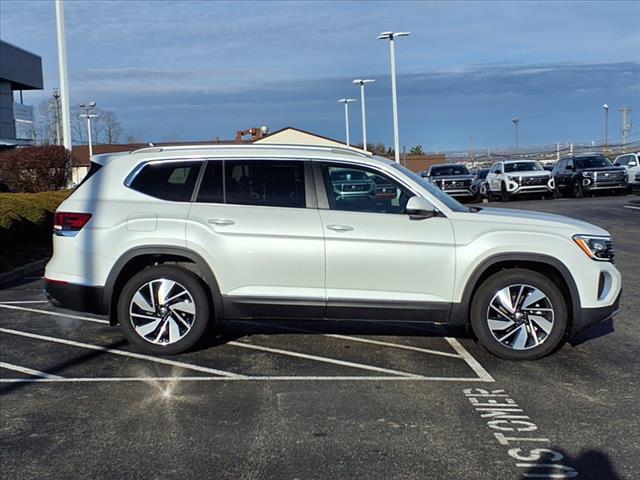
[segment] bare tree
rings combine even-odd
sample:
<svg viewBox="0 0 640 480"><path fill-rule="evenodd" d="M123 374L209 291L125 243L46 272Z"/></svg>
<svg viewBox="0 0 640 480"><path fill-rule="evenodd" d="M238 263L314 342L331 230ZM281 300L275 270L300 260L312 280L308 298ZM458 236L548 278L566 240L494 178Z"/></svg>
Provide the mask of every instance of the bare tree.
<svg viewBox="0 0 640 480"><path fill-rule="evenodd" d="M36 107L34 114L35 125L34 125L36 141L37 143L47 145L56 143L56 118L55 105L54 101L44 100Z"/></svg>
<svg viewBox="0 0 640 480"><path fill-rule="evenodd" d="M123 130L115 114L111 111L104 111L102 114L103 136L103 143L109 144L113 144L118 143L119 139L123 132Z"/></svg>

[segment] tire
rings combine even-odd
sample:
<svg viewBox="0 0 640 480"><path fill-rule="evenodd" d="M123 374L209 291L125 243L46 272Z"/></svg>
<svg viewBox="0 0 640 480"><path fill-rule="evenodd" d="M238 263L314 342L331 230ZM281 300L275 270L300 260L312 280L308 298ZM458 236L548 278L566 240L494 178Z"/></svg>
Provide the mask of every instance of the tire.
<svg viewBox="0 0 640 480"><path fill-rule="evenodd" d="M492 202L496 200L496 198L489 185L490 184L487 184L486 189L486 194L487 200L488 202Z"/></svg>
<svg viewBox="0 0 640 480"><path fill-rule="evenodd" d="M553 191L552 198L557 199L562 197L562 195L558 187L555 187Z"/></svg>
<svg viewBox="0 0 640 480"><path fill-rule="evenodd" d="M576 180L573 185L572 188L573 197L576 198L583 198L584 196L584 191L581 183L580 180Z"/></svg>
<svg viewBox="0 0 640 480"><path fill-rule="evenodd" d="M483 282L477 290L472 301L470 315L471 325L475 334L486 350L499 357L511 360L531 360L543 357L557 349L563 342L568 323L567 306L561 291L548 277L534 271L522 269L501 270ZM518 300L518 305L513 306L514 300ZM509 298L512 305L506 305ZM530 297L533 301L526 303Z"/></svg>
<svg viewBox="0 0 640 480"><path fill-rule="evenodd" d="M139 349L152 354L161 355L174 355L188 350L201 338L206 329L209 318L209 301L201 280L192 272L173 266L158 265L140 271L129 280L120 293L117 305L118 320L127 339ZM166 305L160 303L164 300Z"/></svg>
<svg viewBox="0 0 640 480"><path fill-rule="evenodd" d="M509 201L511 200L511 196L509 192L508 192L506 188L506 184L503 182L501 186L501 199L504 203L504 201Z"/></svg>

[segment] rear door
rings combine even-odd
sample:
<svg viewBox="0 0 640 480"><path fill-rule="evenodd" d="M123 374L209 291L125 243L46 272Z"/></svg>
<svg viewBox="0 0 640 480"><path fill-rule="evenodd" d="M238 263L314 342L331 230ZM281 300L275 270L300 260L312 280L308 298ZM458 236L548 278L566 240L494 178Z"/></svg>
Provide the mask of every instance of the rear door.
<svg viewBox="0 0 640 480"><path fill-rule="evenodd" d="M271 316L276 317L323 317L325 308L324 273L324 240L309 166L302 160L208 160L195 201L190 209L187 226L187 244L210 260L224 299L225 317Z"/></svg>
<svg viewBox="0 0 640 480"><path fill-rule="evenodd" d="M370 319L447 321L452 296L455 261L453 230L449 220L442 216L419 220L412 219L405 212L406 203L414 193L397 179L375 169L347 163L313 162L326 249L327 318L357 318ZM382 193L374 188L381 183L388 186Z"/></svg>

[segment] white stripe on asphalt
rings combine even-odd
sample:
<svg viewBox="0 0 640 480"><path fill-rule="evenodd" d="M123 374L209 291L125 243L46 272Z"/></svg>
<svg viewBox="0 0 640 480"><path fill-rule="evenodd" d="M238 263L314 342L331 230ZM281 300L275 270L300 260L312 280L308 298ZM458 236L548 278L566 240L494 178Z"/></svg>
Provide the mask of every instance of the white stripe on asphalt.
<svg viewBox="0 0 640 480"><path fill-rule="evenodd" d="M458 354L464 359L471 369L473 369L480 379L487 382L496 382L493 378L481 365L459 342L456 338L446 337L445 338Z"/></svg>
<svg viewBox="0 0 640 480"><path fill-rule="evenodd" d="M285 327L262 322L246 321L242 322L279 329L287 331L291 331L312 334L318 334L327 337L378 345L430 354L439 355L448 357L462 359L460 355L451 353L428 349L417 347L370 339L359 337L336 334L324 334L318 331L302 329L291 327Z"/></svg>
<svg viewBox="0 0 640 480"><path fill-rule="evenodd" d="M0 302L0 305L15 304L25 304L44 303L51 303L47 300L29 300L23 301L25 300L21 301L4 301Z"/></svg>
<svg viewBox="0 0 640 480"><path fill-rule="evenodd" d="M634 206L625 205L624 207L623 205L623 208L636 209L640 210L640 207Z"/></svg>
<svg viewBox="0 0 640 480"><path fill-rule="evenodd" d="M240 342L231 341L226 343L229 345L250 349L274 353L321 362L356 368L366 370L373 371L406 377L417 378L421 378L421 375L378 367L357 363L349 362L331 358L312 355L285 350L266 347Z"/></svg>
<svg viewBox="0 0 640 480"><path fill-rule="evenodd" d="M23 367L4 362L0 362L0 368L2 368L18 372L43 378L44 379L55 379L59 380L64 378L60 376L47 373L25 367Z"/></svg>
<svg viewBox="0 0 640 480"><path fill-rule="evenodd" d="M55 337L40 335L27 332L4 328L0 328L0 332L26 337L57 343L119 355L158 363L211 374L220 375L228 377L244 377L243 375L195 365L187 363L169 360L168 359L141 354L100 346L79 342L64 339Z"/></svg>
<svg viewBox="0 0 640 480"><path fill-rule="evenodd" d="M109 321L105 320L88 317L74 315L56 312L45 310L23 307L12 305L8 305L0 303L0 308L4 308L9 309L25 311L63 317L68 318L81 320L104 324L109 324Z"/></svg>
<svg viewBox="0 0 640 480"><path fill-rule="evenodd" d="M223 377L213 377L201 376L199 377L109 377L87 378L65 378L61 379L47 378L20 378L0 379L0 383L63 383L67 382L80 383L119 382L149 382L206 381L431 381L454 382L490 382L486 380L476 377L471 378L457 377L412 377L390 376L267 376Z"/></svg>

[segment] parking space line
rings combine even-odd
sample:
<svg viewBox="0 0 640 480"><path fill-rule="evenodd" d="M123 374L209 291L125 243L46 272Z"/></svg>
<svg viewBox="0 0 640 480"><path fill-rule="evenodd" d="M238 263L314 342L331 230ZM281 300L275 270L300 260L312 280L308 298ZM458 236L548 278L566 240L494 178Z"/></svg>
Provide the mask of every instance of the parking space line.
<svg viewBox="0 0 640 480"><path fill-rule="evenodd" d="M49 301L47 300L24 300L20 301L4 301L0 302L0 305L19 304L24 304L45 303L49 303Z"/></svg>
<svg viewBox="0 0 640 480"><path fill-rule="evenodd" d="M9 305L0 303L0 308L10 309L17 310L39 313L47 315L58 316L68 318L81 320L104 324L109 324L109 321L105 320L88 317L81 316L49 311L47 310L37 309L13 305Z"/></svg>
<svg viewBox="0 0 640 480"><path fill-rule="evenodd" d="M457 339L450 337L444 337L454 349L465 361L469 366L478 376L480 378L488 382L496 382L493 378L481 365L463 346Z"/></svg>
<svg viewBox="0 0 640 480"><path fill-rule="evenodd" d="M247 323L290 331L312 334L317 334L328 337L352 341L396 348L430 354L439 355L448 357L462 359L460 355L452 353L412 346L358 337L338 334L325 334L317 331L297 328L293 327L285 327L261 322L247 321L243 321L243 323Z"/></svg>
<svg viewBox="0 0 640 480"><path fill-rule="evenodd" d="M640 210L640 207L634 206L626 205L624 206L623 207L623 208L636 209Z"/></svg>
<svg viewBox="0 0 640 480"><path fill-rule="evenodd" d="M8 363L4 362L0 362L0 368L2 368L38 377L45 379L64 379L63 377L32 369L25 367L23 367Z"/></svg>
<svg viewBox="0 0 640 480"><path fill-rule="evenodd" d="M229 372L172 360L116 349L63 339L62 338L40 335L27 332L4 328L0 328L0 332L46 341L57 343L114 354L153 362L182 368L201 372L229 377L244 377L244 375L237 374Z"/></svg>
<svg viewBox="0 0 640 480"><path fill-rule="evenodd" d="M476 377L469 378L461 377L413 377L391 376L257 376L217 377L198 376L196 377L102 377L92 378L88 377L68 378L18 378L0 379L0 383L89 383L112 382L170 382L193 381L381 381L385 382L392 381L422 381L461 382L488 382L490 381Z"/></svg>
<svg viewBox="0 0 640 480"><path fill-rule="evenodd" d="M340 360L327 357L323 357L274 348L260 346L252 344L232 341L227 343L227 345L279 354L321 362L356 368L365 370L374 371L407 377L416 378L420 378L423 376L415 374L357 363Z"/></svg>

